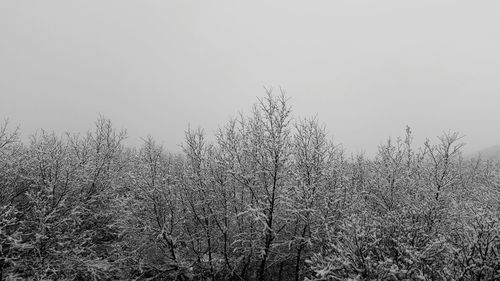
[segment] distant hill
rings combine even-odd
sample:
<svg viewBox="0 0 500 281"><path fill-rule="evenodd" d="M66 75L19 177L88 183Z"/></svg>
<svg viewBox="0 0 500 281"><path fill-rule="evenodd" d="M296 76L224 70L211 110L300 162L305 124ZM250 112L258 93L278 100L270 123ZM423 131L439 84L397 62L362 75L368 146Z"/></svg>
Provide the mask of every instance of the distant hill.
<svg viewBox="0 0 500 281"><path fill-rule="evenodd" d="M489 160L500 161L500 144L499 144L476 152L468 156L473 157L475 157L479 155L480 155L482 159L487 160Z"/></svg>

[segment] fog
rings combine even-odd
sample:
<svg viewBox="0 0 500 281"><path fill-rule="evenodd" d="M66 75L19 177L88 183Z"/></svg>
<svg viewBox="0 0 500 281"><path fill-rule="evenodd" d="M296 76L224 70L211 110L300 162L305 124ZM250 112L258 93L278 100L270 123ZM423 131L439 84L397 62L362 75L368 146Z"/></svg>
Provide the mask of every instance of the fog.
<svg viewBox="0 0 500 281"><path fill-rule="evenodd" d="M387 137L403 135L406 124L412 126L417 142L440 135L444 131L460 131L465 137L466 151L472 151L500 143L499 121L500 85L500 3L495 1L249 1L1 1L0 6L0 118L9 118L12 124L19 124L25 136L41 128L59 132L83 132L91 127L100 114L112 119L115 125L127 129L130 143L139 144L141 137L151 135L171 151L178 151L187 127L202 127L209 134L239 112L248 112L255 101L266 93L262 86L284 89L291 100L295 114L299 116L317 116L326 126L332 138L351 152L363 151L371 155Z"/></svg>

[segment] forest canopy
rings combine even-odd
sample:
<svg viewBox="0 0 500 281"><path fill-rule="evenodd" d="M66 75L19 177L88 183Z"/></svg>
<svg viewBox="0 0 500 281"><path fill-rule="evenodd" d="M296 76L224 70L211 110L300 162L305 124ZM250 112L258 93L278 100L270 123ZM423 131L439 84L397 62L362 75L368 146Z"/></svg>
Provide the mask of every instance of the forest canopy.
<svg viewBox="0 0 500 281"><path fill-rule="evenodd" d="M323 125L315 118L295 119L287 96L268 91L253 107L250 113L231 119L216 132L212 142L208 141L203 130L186 130L182 154L171 154L150 137L138 148L123 146L126 133L113 127L111 120L101 117L85 135L67 134L61 136L42 130L31 136L27 142L21 141L19 131L5 122L0 127L0 272L2 280L341 280L500 280L499 236L500 194L499 167L497 163L463 157L460 133L451 132L419 145L414 144L411 128L402 131L402 136L380 145L375 156L348 155L330 139Z"/></svg>

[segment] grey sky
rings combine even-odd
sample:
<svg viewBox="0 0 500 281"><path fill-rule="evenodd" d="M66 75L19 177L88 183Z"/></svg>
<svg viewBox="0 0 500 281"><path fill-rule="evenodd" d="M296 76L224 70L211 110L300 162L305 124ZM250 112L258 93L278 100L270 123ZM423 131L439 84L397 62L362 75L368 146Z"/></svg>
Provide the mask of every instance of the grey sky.
<svg viewBox="0 0 500 281"><path fill-rule="evenodd" d="M468 150L474 150L500 143L500 1L335 1L189 1L185 0L173 1L61 1L0 1L0 118L8 117L28 134L39 128L76 132L88 129L100 113L113 120L116 125L128 129L131 143L139 143L138 138L150 134L168 149L176 151L188 124L203 127L210 134L239 111L248 112L258 96L264 96L263 86L283 87L291 98L295 114L299 116L315 115L326 124L331 136L351 151L365 150L370 154L386 137L402 135L406 124L412 127L419 142L425 137L433 137L445 130L458 130L467 136Z"/></svg>

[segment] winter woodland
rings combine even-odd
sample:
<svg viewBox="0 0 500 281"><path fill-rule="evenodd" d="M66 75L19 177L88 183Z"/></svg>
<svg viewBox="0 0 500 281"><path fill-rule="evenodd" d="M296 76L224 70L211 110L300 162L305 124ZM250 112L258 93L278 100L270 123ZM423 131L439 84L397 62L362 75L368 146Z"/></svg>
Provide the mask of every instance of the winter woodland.
<svg viewBox="0 0 500 281"><path fill-rule="evenodd" d="M461 134L450 132L419 145L414 143L411 128L402 128L402 136L379 146L376 156L350 155L330 139L322 123L315 118L297 119L286 96L269 92L258 100L249 114L241 114L222 125L209 143L203 130L186 130L182 154L173 154L166 151L151 138L146 138L140 148L123 146L126 132L115 129L110 120L100 117L88 133L59 135L41 130L22 142L19 129L7 122L0 126L0 272L2 280L318 280L500 280L500 193L499 168L496 163L463 157Z"/></svg>

